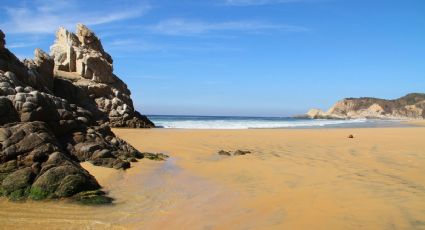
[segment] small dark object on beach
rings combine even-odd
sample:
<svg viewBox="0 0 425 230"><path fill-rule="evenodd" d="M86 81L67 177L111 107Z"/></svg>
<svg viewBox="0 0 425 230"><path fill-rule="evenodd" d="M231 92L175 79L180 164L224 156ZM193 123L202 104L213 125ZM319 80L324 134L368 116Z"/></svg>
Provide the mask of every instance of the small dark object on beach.
<svg viewBox="0 0 425 230"><path fill-rule="evenodd" d="M241 155L251 154L251 152L249 151L240 150L236 150L233 154L234 156Z"/></svg>
<svg viewBox="0 0 425 230"><path fill-rule="evenodd" d="M107 196L106 197L106 193L100 190L94 190L92 191L87 191L81 192L72 197L73 200L81 204L88 205L105 205L112 204L113 200L113 199Z"/></svg>
<svg viewBox="0 0 425 230"><path fill-rule="evenodd" d="M231 156L231 153L228 151L221 150L217 153L220 155L227 156Z"/></svg>
<svg viewBox="0 0 425 230"><path fill-rule="evenodd" d="M170 157L169 156L165 154L161 153L155 153L143 152L145 153L141 153L143 154L145 158L152 160L163 161Z"/></svg>
<svg viewBox="0 0 425 230"><path fill-rule="evenodd" d="M350 138L354 138L354 135L351 134L347 137Z"/></svg>

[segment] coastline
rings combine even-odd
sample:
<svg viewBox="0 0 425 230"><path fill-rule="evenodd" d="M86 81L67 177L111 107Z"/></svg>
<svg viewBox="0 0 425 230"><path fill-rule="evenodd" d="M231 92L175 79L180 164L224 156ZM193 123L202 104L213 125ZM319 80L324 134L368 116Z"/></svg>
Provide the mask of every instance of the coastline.
<svg viewBox="0 0 425 230"><path fill-rule="evenodd" d="M215 129L219 130L234 129L282 129L289 128L287 129L298 128L302 129L319 128L350 128L385 127L396 127L409 126L409 124L405 123L406 119L368 119L364 118L360 119L315 119L305 118L283 117L257 117L225 116L204 116L168 115L150 115L149 117L157 126L157 128L163 128L168 129L172 128L181 129Z"/></svg>
<svg viewBox="0 0 425 230"><path fill-rule="evenodd" d="M0 199L0 225L19 228L60 227L66 222L71 227L90 226L95 229L152 229L159 228L166 229L178 226L182 228L237 229L280 229L284 228L299 229L356 229L360 228L381 229L390 226L397 228L420 228L425 221L423 216L425 193L424 168L425 160L423 139L425 128L412 126L399 128L273 129L217 130L159 129L113 129L115 134L127 141L139 150L169 154L171 158L164 162L142 160L126 171L121 171L93 166L88 163L82 165L91 172L109 194L116 199L114 205L94 207L71 204L60 201L15 203ZM253 154L242 156L220 156L216 153L221 149L229 151L248 150ZM353 139L346 138L351 134L355 135Z"/></svg>

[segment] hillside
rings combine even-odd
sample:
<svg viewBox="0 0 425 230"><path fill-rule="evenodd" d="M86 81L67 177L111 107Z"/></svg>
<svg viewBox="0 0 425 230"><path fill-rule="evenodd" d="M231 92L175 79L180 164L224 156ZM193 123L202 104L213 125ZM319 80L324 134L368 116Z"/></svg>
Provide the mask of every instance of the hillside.
<svg viewBox="0 0 425 230"><path fill-rule="evenodd" d="M353 119L360 118L383 119L425 119L425 94L421 93L411 93L397 99L389 100L369 97L353 98L347 98L339 101L326 112L318 109L311 109L306 115L311 118L318 119Z"/></svg>

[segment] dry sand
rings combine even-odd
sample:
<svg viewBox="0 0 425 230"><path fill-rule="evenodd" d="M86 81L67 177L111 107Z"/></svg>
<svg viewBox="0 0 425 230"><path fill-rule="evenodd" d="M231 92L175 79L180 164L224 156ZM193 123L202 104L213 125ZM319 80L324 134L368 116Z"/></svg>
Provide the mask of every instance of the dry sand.
<svg viewBox="0 0 425 230"><path fill-rule="evenodd" d="M105 207L88 207L62 202L36 202L16 203L0 200L0 228L59 228L138 229L425 229L425 127L397 128L320 129L240 130L183 130L163 129L141 130L119 129L113 131L142 151L163 152L173 156L165 162L142 160L126 172L92 166L88 163L83 164L116 199L116 205ZM217 150L251 150L251 155L226 157L217 155ZM353 133L354 139L346 138Z"/></svg>
<svg viewBox="0 0 425 230"><path fill-rule="evenodd" d="M425 126L425 120L410 120L412 121L408 121L407 124L415 126Z"/></svg>

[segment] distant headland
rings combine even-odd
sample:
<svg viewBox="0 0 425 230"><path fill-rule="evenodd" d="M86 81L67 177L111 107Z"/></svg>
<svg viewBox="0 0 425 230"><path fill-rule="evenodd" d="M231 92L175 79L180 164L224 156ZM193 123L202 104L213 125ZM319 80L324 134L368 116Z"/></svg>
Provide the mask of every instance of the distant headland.
<svg viewBox="0 0 425 230"><path fill-rule="evenodd" d="M326 112L319 109L311 109L306 114L309 118L318 119L357 119L361 118L380 119L398 119L402 120L411 119L425 119L425 94L421 93L411 93L397 99L389 100L368 97L354 98L347 98L337 102Z"/></svg>

